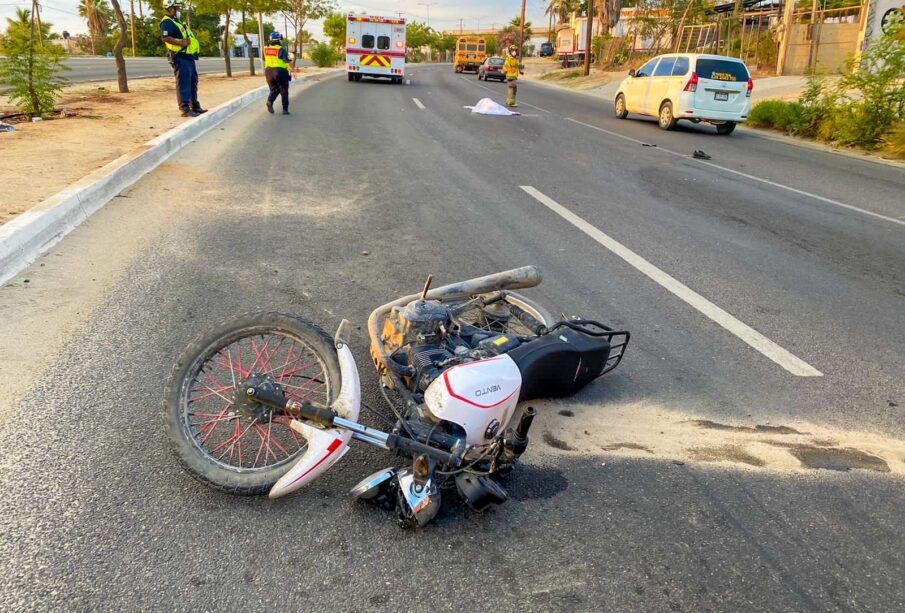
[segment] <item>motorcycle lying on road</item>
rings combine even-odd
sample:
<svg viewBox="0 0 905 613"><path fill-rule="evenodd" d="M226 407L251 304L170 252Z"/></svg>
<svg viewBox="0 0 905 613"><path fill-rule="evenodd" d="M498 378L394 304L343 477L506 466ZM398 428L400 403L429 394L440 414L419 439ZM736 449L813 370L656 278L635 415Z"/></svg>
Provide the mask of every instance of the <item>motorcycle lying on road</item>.
<svg viewBox="0 0 905 613"><path fill-rule="evenodd" d="M350 491L355 497L394 507L403 526L423 526L434 518L440 507L441 490L455 488L471 508L479 511L508 499L498 478L510 470L528 445L528 432L536 412L530 407L518 412L518 404L535 398L568 396L619 365L631 335L590 319L554 319L546 310L513 290L537 286L542 278L538 268L529 266L432 289L430 276L419 294L408 295L375 309L368 318L371 356L381 381L381 391L394 414L391 418L362 403L359 374L349 346L351 325L344 319L332 340L322 329L302 319L279 313L249 314L224 322L195 340L177 361L166 389L163 416L170 444L182 466L198 481L234 494L283 496L317 479L347 452L352 438L412 459L404 468L386 468L366 477ZM388 424L388 432L359 423L362 405ZM397 393L402 403L393 402L386 390Z"/></svg>

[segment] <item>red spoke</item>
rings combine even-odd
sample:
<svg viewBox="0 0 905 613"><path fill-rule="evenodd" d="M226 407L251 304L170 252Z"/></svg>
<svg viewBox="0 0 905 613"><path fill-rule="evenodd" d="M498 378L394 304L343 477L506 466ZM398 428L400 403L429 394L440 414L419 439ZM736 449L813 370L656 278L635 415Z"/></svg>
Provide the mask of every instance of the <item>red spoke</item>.
<svg viewBox="0 0 905 613"><path fill-rule="evenodd" d="M285 370L288 365L292 360L292 356L295 349L295 344L291 345L287 355L287 363L282 366L282 371L278 379L282 380L285 374Z"/></svg>
<svg viewBox="0 0 905 613"><path fill-rule="evenodd" d="M271 374L278 369L283 369L285 372L285 367L292 363L294 359L290 358L285 363L272 369L265 372L262 374ZM279 378L281 379L289 373L282 372ZM299 358L296 358L296 363ZM315 365L318 362L314 362Z"/></svg>
<svg viewBox="0 0 905 613"><path fill-rule="evenodd" d="M268 445L272 443L281 451L286 455L289 455L285 448L272 436L271 431L271 426L269 423L267 433L267 437L269 442Z"/></svg>
<svg viewBox="0 0 905 613"><path fill-rule="evenodd" d="M227 355L221 353L217 356L222 360L226 361L218 361L212 357L211 363L225 369L228 369L232 374L232 378L235 379L236 371L239 370L239 378L243 378L242 377L241 369L236 366L231 358Z"/></svg>
<svg viewBox="0 0 905 613"><path fill-rule="evenodd" d="M301 444L299 441L298 436L295 431L291 426L291 418L282 414L281 416L277 416L273 418L274 423L278 423L284 426L288 429L294 440L297 445L301 448Z"/></svg>
<svg viewBox="0 0 905 613"><path fill-rule="evenodd" d="M302 372L312 367L320 365L315 361L300 368L295 369L286 373L285 373L284 377L290 377L298 375L298 373Z"/></svg>
<svg viewBox="0 0 905 613"><path fill-rule="evenodd" d="M255 369L255 367L263 354L266 352L266 347L269 342L269 338L265 341L264 346L260 352L259 352L256 344L254 338L251 338L250 341L252 350L255 354L255 359L249 371L251 374Z"/></svg>
<svg viewBox="0 0 905 613"><path fill-rule="evenodd" d="M281 337L275 348L271 351L270 355L265 358L261 365L262 370L267 370L270 366L274 357L276 356L281 348L285 338Z"/></svg>
<svg viewBox="0 0 905 613"><path fill-rule="evenodd" d="M234 441L238 442L248 431L252 426L256 425L256 418L246 429L237 434L233 435L215 448L211 450L211 454L215 453L225 445L229 443Z"/></svg>
<svg viewBox="0 0 905 613"><path fill-rule="evenodd" d="M218 419L215 421L210 422L201 428L198 433L200 436L209 424L211 426L209 430L205 436L200 440L203 445L213 433L216 429L217 425L223 420L220 419L224 416L231 405L229 402L221 411L218 415Z"/></svg>
<svg viewBox="0 0 905 613"><path fill-rule="evenodd" d="M195 397L190 399L189 403L197 402L205 399L211 396L218 395L228 390L232 389L232 385L228 385L215 390L210 388L207 388L211 391L201 396Z"/></svg>
<svg viewBox="0 0 905 613"><path fill-rule="evenodd" d="M256 431L262 441L262 445L266 445L268 453L277 461L278 457L272 448L270 443L272 442L279 447L279 444L274 440L272 438L269 431L264 431L260 425L256 425ZM286 449L283 449L284 454ZM266 460L266 454L265 456L265 462Z"/></svg>

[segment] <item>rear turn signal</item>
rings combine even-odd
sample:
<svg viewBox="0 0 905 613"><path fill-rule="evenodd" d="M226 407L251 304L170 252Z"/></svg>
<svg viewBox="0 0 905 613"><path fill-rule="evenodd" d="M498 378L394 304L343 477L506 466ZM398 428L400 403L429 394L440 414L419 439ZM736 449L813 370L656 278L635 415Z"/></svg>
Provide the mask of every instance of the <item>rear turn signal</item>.
<svg viewBox="0 0 905 613"><path fill-rule="evenodd" d="M401 48L403 47L403 43L401 40L397 40L396 43L397 48Z"/></svg>
<svg viewBox="0 0 905 613"><path fill-rule="evenodd" d="M349 39L348 37L348 42L350 45L354 45L356 44L356 40L354 37L350 37Z"/></svg>
<svg viewBox="0 0 905 613"><path fill-rule="evenodd" d="M745 96L750 97L754 86L753 79L749 78L747 88L747 92Z"/></svg>
<svg viewBox="0 0 905 613"><path fill-rule="evenodd" d="M684 88L684 91L689 92L696 92L697 87L698 83L698 75L694 71Z"/></svg>

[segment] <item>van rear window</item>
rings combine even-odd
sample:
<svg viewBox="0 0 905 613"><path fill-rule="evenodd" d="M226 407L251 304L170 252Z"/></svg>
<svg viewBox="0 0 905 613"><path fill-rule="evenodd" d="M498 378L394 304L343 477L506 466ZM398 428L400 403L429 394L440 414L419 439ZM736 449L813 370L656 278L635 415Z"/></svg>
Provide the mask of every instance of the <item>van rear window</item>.
<svg viewBox="0 0 905 613"><path fill-rule="evenodd" d="M377 48L381 50L388 50L390 47L390 36L377 36Z"/></svg>
<svg viewBox="0 0 905 613"><path fill-rule="evenodd" d="M747 82L750 77L744 63L725 60L700 58L697 61L695 71L700 78L715 80L736 82Z"/></svg>
<svg viewBox="0 0 905 613"><path fill-rule="evenodd" d="M374 48L374 36L370 34L366 34L362 36L362 48L369 49Z"/></svg>

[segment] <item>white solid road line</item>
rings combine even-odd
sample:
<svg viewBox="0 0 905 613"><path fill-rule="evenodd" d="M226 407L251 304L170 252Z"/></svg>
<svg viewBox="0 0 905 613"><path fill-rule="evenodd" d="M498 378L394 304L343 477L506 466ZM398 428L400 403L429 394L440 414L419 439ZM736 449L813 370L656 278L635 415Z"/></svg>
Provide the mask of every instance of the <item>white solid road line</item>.
<svg viewBox="0 0 905 613"><path fill-rule="evenodd" d="M814 377L823 376L821 372L764 336L649 262L645 259L533 187L529 186L519 186L528 194L635 268L764 355L795 376L806 377Z"/></svg>
<svg viewBox="0 0 905 613"><path fill-rule="evenodd" d="M417 98L412 98L412 99L415 104L419 109L423 110L426 108L424 104Z"/></svg>
<svg viewBox="0 0 905 613"><path fill-rule="evenodd" d="M675 156L691 160L707 166L769 185L853 211L897 224L905 226L905 220L883 215L812 193L725 167L702 160L696 160L690 156L664 148L660 146L650 148ZM566 118L566 120L607 134L628 141L645 145L649 143L608 130L571 118Z"/></svg>

